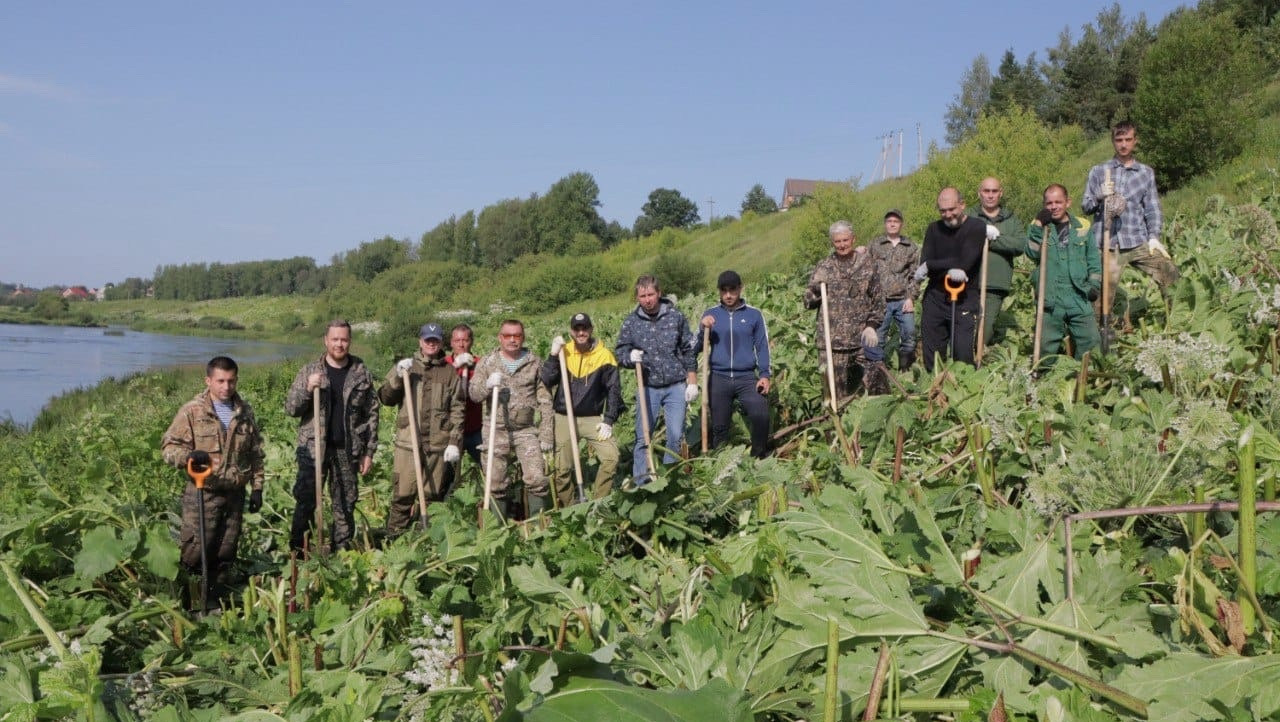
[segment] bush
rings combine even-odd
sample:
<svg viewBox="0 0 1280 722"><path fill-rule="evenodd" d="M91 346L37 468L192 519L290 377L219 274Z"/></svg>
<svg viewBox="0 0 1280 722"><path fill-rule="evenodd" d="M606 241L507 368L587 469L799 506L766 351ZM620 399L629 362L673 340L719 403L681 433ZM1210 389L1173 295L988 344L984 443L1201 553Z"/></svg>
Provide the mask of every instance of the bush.
<svg viewBox="0 0 1280 722"><path fill-rule="evenodd" d="M628 281L622 270L595 257L577 258L548 258L530 272L524 273L513 282L509 297L521 313L540 313L569 304L579 304L586 300L612 295L627 289Z"/></svg>
<svg viewBox="0 0 1280 722"><path fill-rule="evenodd" d="M1134 106L1134 117L1142 143L1140 155L1156 169L1163 189L1177 188L1192 177L1219 166L1238 155L1255 132L1257 108L1266 65L1250 35L1241 34L1227 14L1207 16L1197 11L1187 11L1170 18L1143 59Z"/></svg>
<svg viewBox="0 0 1280 722"><path fill-rule="evenodd" d="M707 270L706 262L703 258L671 252L660 254L653 265L653 273L657 278L663 293L681 296L697 293L705 289Z"/></svg>

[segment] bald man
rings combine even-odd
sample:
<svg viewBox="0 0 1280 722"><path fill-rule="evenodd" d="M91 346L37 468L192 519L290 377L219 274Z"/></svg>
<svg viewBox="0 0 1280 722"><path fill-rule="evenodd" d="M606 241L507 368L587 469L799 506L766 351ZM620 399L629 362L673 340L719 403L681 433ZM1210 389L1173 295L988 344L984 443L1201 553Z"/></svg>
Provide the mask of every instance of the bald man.
<svg viewBox="0 0 1280 722"><path fill-rule="evenodd" d="M978 287L982 251L987 235L987 223L966 214L963 197L956 188L948 187L940 192L937 203L940 219L929 225L923 239L920 265L914 275L918 281L927 281L922 304L921 335L925 369L932 373L936 353L944 359L953 358L973 365L980 294ZM962 286L957 298L953 303L943 283L948 280L953 287Z"/></svg>
<svg viewBox="0 0 1280 722"><path fill-rule="evenodd" d="M1015 260L1025 252L1027 240L1027 227L1012 211L1002 206L1003 188L1001 183L996 177L986 177L979 184L979 206L969 209L968 214L997 229L995 236L989 243L988 266L986 281L987 296L983 331L984 345L989 347L1003 340L1003 332L998 339L995 334L996 321L1011 287Z"/></svg>

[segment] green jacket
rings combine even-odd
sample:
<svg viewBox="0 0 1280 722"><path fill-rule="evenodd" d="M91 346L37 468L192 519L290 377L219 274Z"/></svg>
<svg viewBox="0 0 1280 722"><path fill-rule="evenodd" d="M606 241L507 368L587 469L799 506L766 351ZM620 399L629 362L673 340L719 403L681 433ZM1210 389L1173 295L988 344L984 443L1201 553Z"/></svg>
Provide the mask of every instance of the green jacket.
<svg viewBox="0 0 1280 722"><path fill-rule="evenodd" d="M1101 260L1099 248L1091 238L1091 223L1086 219L1069 215L1067 227L1059 230L1058 242L1050 244L1047 263L1045 309L1071 308L1092 313L1092 308L1088 296L1090 291L1099 292L1101 285ZM1040 259L1041 240L1045 232L1045 228L1033 223L1028 227L1026 252L1029 258L1038 263ZM1039 285L1038 268L1033 276L1035 285Z"/></svg>
<svg viewBox="0 0 1280 722"><path fill-rule="evenodd" d="M1011 286L1015 259L1025 252L1027 238L1024 225L1015 214L1002 207L994 218L985 215L979 206L967 208L967 214L997 227L1000 231L1000 236L989 244L987 280L986 286L989 291L1007 293Z"/></svg>
<svg viewBox="0 0 1280 722"><path fill-rule="evenodd" d="M461 397L459 387L461 382L454 368L445 361L442 352L432 357L425 357L420 350L413 355L408 375L421 448L424 453L442 453L448 445L461 446L465 402ZM378 392L378 398L384 405L400 407L396 417L395 444L397 448L409 450L413 448L408 405L404 403L406 395L404 381L397 367L393 364Z"/></svg>

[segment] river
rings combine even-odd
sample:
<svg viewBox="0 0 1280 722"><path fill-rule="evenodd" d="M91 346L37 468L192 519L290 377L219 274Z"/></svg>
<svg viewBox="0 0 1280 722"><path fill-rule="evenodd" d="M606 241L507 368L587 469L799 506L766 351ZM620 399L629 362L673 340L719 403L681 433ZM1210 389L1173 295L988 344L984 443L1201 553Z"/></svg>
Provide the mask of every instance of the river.
<svg viewBox="0 0 1280 722"><path fill-rule="evenodd" d="M154 334L118 328L101 328L0 324L0 420L8 419L25 426L33 422L42 408L55 396L78 388L92 386L109 377L119 378L152 368L192 365L202 367L215 355L227 355L242 364L302 357L320 350L267 342Z"/></svg>

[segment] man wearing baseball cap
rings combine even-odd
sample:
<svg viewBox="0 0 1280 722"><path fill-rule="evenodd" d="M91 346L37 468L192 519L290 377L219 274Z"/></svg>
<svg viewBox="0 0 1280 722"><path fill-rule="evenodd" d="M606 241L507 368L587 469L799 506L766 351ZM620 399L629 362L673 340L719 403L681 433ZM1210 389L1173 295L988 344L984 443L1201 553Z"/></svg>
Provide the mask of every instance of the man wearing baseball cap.
<svg viewBox="0 0 1280 722"><path fill-rule="evenodd" d="M914 301L919 289L919 283L912 277L919 262L919 247L908 238L901 234L903 219L900 210L891 209L884 216L885 234L874 238L870 246L871 255L877 266L881 289L885 299L885 311L883 320L877 330L879 344L882 349L891 327L896 324L898 331L898 370L905 371L912 365L916 357L916 345ZM868 348L868 356L872 355Z"/></svg>
<svg viewBox="0 0 1280 722"><path fill-rule="evenodd" d="M459 378L454 368L444 359L442 327L429 322L421 327L418 342L419 350L413 357L400 360L388 373L378 395L383 404L401 407L397 414L393 464L391 507L387 520L387 531L393 535L403 532L415 517L414 508L417 501L417 473L413 465L420 463L427 503L442 500L445 492L445 464L459 461L463 427L464 402L459 393ZM421 456L415 454L406 393L411 398L419 438L417 446ZM408 377L409 389L404 382L405 371Z"/></svg>
<svg viewBox="0 0 1280 722"><path fill-rule="evenodd" d="M553 392L553 407L555 414L555 446L556 462L554 478L555 493L561 508L572 504L575 499L572 477L573 469L573 455L580 452L572 446L569 434L569 423L557 357L563 352L565 361L577 435L598 458L599 464L591 490L591 498L598 499L607 495L612 489L620 452L613 436L613 427L622 410L622 395L617 361L610 350L593 337L593 322L587 313L579 312L570 319L571 343L567 344L562 335L552 339L549 356L541 368L540 377L544 385Z"/></svg>
<svg viewBox="0 0 1280 722"><path fill-rule="evenodd" d="M767 397L771 383L770 355L768 335L763 316L759 310L746 304L742 298L742 280L736 271L726 270L719 275L717 285L721 304L706 310L701 319L701 327L710 329L708 400L710 411L711 448L718 448L727 443L734 402L740 404L747 418L750 434L752 456L759 459L768 456L769 414ZM702 339L699 335L694 348L695 354L702 351Z"/></svg>

